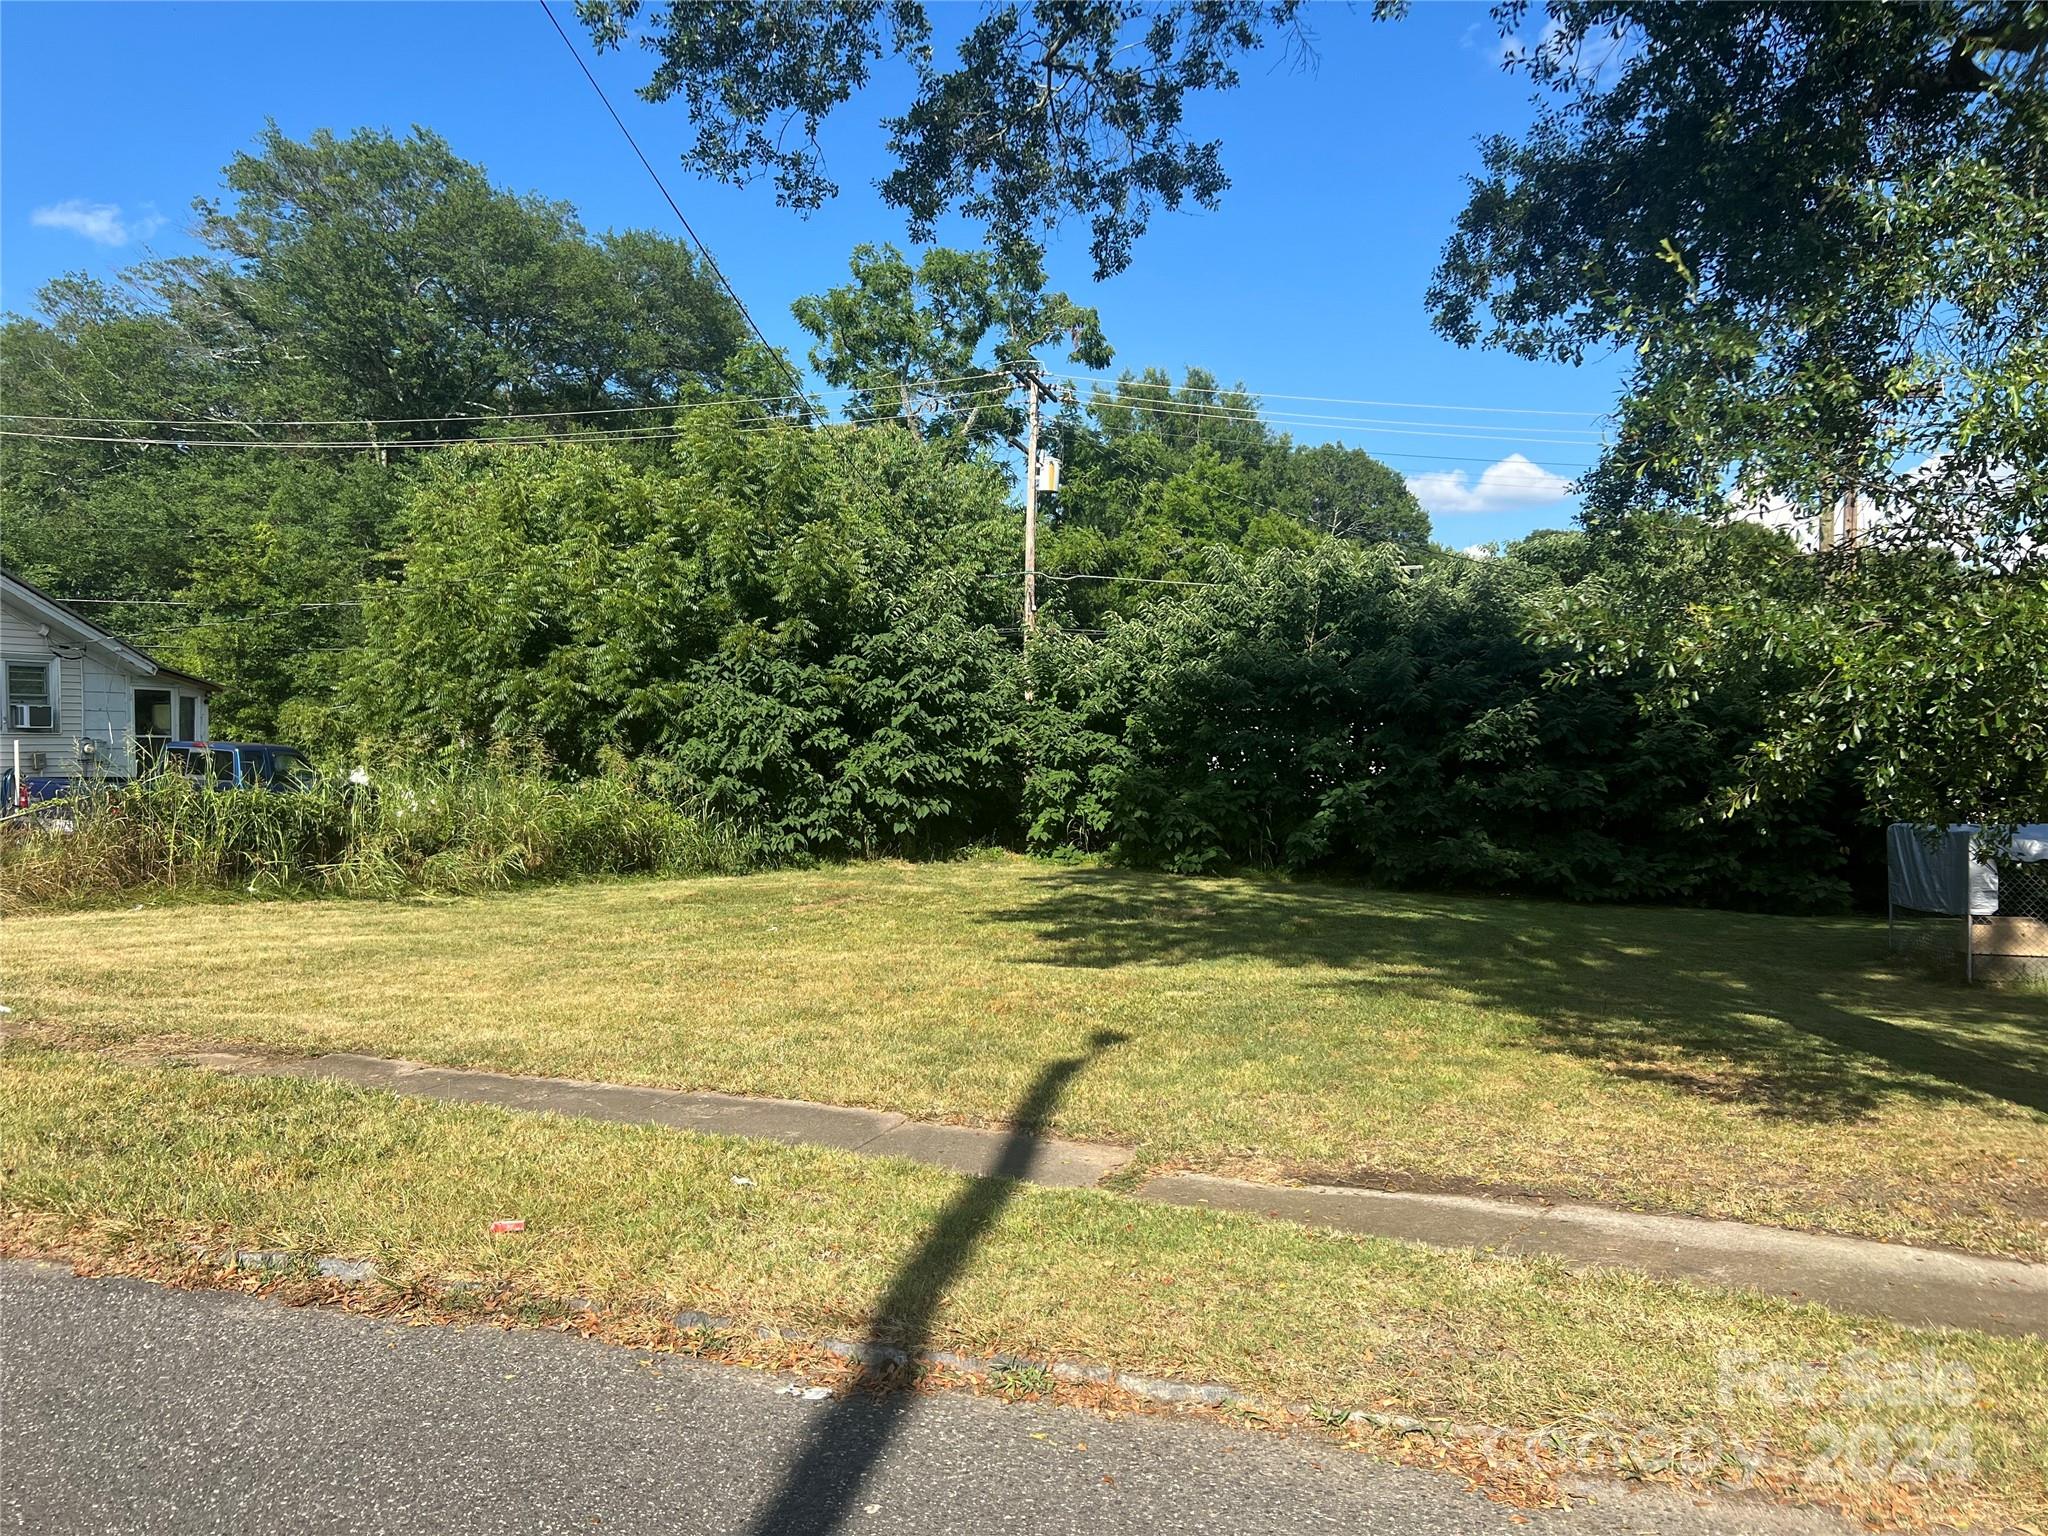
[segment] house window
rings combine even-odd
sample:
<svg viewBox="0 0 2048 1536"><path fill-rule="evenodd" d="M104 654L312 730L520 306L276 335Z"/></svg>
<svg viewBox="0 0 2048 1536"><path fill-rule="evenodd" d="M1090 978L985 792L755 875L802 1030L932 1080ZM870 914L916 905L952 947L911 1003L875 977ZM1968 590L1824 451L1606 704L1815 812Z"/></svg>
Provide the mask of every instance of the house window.
<svg viewBox="0 0 2048 1536"><path fill-rule="evenodd" d="M8 661L5 668L6 726L13 730L55 730L57 723L52 684L52 664L47 661Z"/></svg>
<svg viewBox="0 0 2048 1536"><path fill-rule="evenodd" d="M178 737L184 740L196 740L198 736L197 721L197 698L190 695L181 695L178 699Z"/></svg>
<svg viewBox="0 0 2048 1536"><path fill-rule="evenodd" d="M136 689L133 694L134 714L134 734L139 768L154 764L160 759L164 745L171 738L173 714L173 695L167 690L151 689Z"/></svg>

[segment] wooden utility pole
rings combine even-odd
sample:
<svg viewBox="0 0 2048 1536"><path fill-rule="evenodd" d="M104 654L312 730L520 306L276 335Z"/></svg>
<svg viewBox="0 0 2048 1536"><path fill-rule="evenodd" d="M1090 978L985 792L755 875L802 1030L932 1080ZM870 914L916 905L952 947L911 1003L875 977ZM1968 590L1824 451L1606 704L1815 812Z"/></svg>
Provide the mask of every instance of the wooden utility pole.
<svg viewBox="0 0 2048 1536"><path fill-rule="evenodd" d="M1853 549L1858 542L1860 513L1857 489L1852 484L1846 493L1842 515L1842 543L1844 547Z"/></svg>
<svg viewBox="0 0 2048 1536"><path fill-rule="evenodd" d="M1027 636L1035 632L1037 607L1036 600L1036 518L1038 485L1039 391L1036 376L1027 374L1024 379L1028 402L1025 505L1023 544L1024 585L1023 592L1023 627Z"/></svg>

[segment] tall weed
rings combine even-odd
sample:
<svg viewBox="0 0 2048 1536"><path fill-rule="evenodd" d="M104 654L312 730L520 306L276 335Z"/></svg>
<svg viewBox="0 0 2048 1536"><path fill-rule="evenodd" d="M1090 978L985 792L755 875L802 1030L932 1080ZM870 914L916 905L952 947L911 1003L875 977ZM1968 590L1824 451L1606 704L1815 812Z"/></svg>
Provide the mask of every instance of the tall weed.
<svg viewBox="0 0 2048 1536"><path fill-rule="evenodd" d="M383 776L368 788L336 783L297 793L220 789L174 774L93 790L0 827L0 902L9 907L88 904L136 893L241 890L257 893L380 896L476 893L532 882L647 873L676 875L738 872L757 863L739 834L693 817L620 776L561 781L485 765L450 769L421 768Z"/></svg>

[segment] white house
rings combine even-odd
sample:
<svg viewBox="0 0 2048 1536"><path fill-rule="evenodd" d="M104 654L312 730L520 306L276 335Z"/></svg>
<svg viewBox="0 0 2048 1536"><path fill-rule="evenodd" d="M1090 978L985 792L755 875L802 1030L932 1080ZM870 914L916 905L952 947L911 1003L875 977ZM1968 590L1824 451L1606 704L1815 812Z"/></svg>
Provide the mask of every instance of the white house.
<svg viewBox="0 0 2048 1536"><path fill-rule="evenodd" d="M1812 554L1823 549L1856 543L1861 535L1889 520L1892 510L1867 495L1856 496L1853 516L1846 498L1824 509L1797 506L1783 496L1773 494L1736 510L1736 519L1758 523L1789 535L1802 553Z"/></svg>
<svg viewBox="0 0 2048 1536"><path fill-rule="evenodd" d="M207 739L209 682L170 669L18 577L0 571L0 775L12 780L17 762L23 779L128 778L166 741Z"/></svg>

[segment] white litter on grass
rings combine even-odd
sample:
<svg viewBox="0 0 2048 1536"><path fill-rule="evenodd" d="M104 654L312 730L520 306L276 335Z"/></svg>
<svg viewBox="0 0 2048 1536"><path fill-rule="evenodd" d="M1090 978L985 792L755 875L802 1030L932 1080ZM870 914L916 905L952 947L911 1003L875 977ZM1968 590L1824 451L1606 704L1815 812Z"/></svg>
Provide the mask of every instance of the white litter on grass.
<svg viewBox="0 0 2048 1536"><path fill-rule="evenodd" d="M751 1178L742 1176L731 1176L731 1184L735 1187L753 1187L756 1181Z"/></svg>
<svg viewBox="0 0 2048 1536"><path fill-rule="evenodd" d="M12 1008L6 1005L0 1005L0 1015L7 1015L12 1013Z"/></svg>

